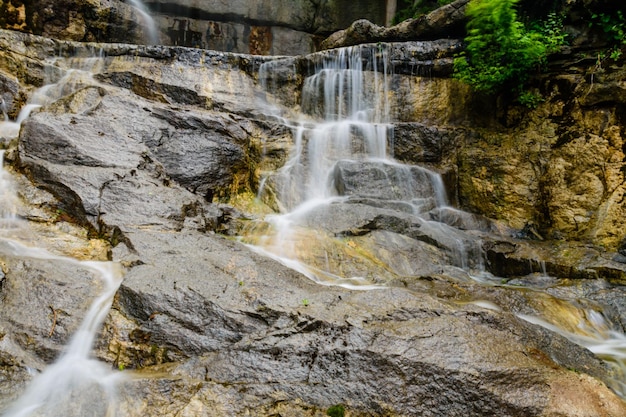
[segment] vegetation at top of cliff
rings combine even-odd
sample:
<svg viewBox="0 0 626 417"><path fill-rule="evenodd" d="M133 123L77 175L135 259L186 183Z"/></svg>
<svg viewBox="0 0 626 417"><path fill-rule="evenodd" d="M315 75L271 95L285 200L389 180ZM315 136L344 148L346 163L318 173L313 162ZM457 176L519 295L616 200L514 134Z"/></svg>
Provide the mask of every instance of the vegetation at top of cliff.
<svg viewBox="0 0 626 417"><path fill-rule="evenodd" d="M626 46L626 19L622 10L617 10L612 13L610 12L592 12L590 26L600 28L604 33L610 46L608 53L609 57L613 59L618 59L622 54L621 49Z"/></svg>
<svg viewBox="0 0 626 417"><path fill-rule="evenodd" d="M393 24L396 24L408 19L415 18L428 13L440 7L453 2L455 0L399 0L397 3L397 11L393 20Z"/></svg>
<svg viewBox="0 0 626 417"><path fill-rule="evenodd" d="M513 92L520 98L528 95L523 94L524 86L532 74L542 68L549 53L556 51L566 41L562 28L562 19L555 13L550 13L544 20L531 22L526 26L518 19L516 7L518 0L471 0L466 9L467 22L466 50L457 57L454 63L455 77L469 84L476 90L491 93L506 91Z"/></svg>

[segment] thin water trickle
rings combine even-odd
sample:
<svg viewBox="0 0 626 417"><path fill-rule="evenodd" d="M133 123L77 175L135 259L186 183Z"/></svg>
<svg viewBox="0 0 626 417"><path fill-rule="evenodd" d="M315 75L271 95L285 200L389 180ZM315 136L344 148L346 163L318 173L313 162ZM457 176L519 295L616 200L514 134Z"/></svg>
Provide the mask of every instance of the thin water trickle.
<svg viewBox="0 0 626 417"><path fill-rule="evenodd" d="M94 84L93 74L103 71L104 59L102 51L95 51L93 56L69 58L70 59L53 58L45 72L46 84L35 91L29 99L28 103L22 107L15 121L11 121L7 116L4 121L0 121L0 138L11 140L18 137L22 123L30 116L32 112L76 91L82 87Z"/></svg>
<svg viewBox="0 0 626 417"><path fill-rule="evenodd" d="M7 107L6 102L3 97L0 97L0 110L2 111L3 117L3 121L7 122L8 120L9 122L8 112L7 114L8 110Z"/></svg>
<svg viewBox="0 0 626 417"><path fill-rule="evenodd" d="M115 294L122 280L121 269L118 264L110 262L79 261L69 257L56 255L45 249L27 246L16 239L6 225L15 225L19 222L21 227L28 227L19 220L16 212L17 198L9 173L0 164L0 202L1 206L0 231L0 240L3 252L7 255L24 259L33 259L72 263L87 269L100 278L105 287L103 293L94 300L79 328L73 336L65 351L57 361L35 376L24 393L2 416L8 417L47 416L62 416L81 415L80 409L85 409L91 416L100 409L101 415L116 416L116 388L123 378L123 373L113 371L110 367L90 357L95 337L108 313ZM5 152L0 151L0 163Z"/></svg>
<svg viewBox="0 0 626 417"><path fill-rule="evenodd" d="M2 416L6 417L51 416L61 416L82 415L77 410L85 410L92 416L100 410L100 415L115 416L117 404L117 387L125 378L124 373L113 371L111 367L90 357L94 340L110 308L115 294L122 280L121 270L118 265L111 262L96 262L78 261L72 258L55 255L44 249L28 247L16 241L0 238L9 247L10 255L26 259L31 258L73 263L89 269L106 285L103 293L94 300L80 327L73 336L65 351L57 361L35 376L23 394Z"/></svg>
<svg viewBox="0 0 626 417"><path fill-rule="evenodd" d="M104 285L104 291L92 303L81 324L63 353L57 361L39 373L34 372L34 377L22 396L1 415L6 417L106 415L112 417L117 414L116 388L123 378L124 374L112 370L109 366L90 357L95 337L108 313L115 294L122 280L122 273L119 264L108 262L80 261L70 257L56 255L43 248L31 247L22 240L33 233L27 230L28 226L18 215L19 200L10 174L4 168L4 151L0 149L0 236L1 250L7 255L23 259L32 259L71 263L91 271ZM87 84L92 84L92 74L101 68L102 57L81 59L55 60L57 65L71 65L57 81L36 91L28 104L23 107L15 123L9 120L0 122L0 136L7 138L17 137L22 123L34 109L47 105Z"/></svg>
<svg viewBox="0 0 626 417"><path fill-rule="evenodd" d="M128 0L137 11L140 17L141 22L145 26L147 34L147 44L151 45L155 45L159 44L159 34L157 26L155 21L149 12L148 8L145 5L141 0Z"/></svg>
<svg viewBox="0 0 626 417"><path fill-rule="evenodd" d="M17 221L16 211L17 205L17 198L14 191L11 179L10 174L1 168L0 173L0 229L12 229ZM0 167L4 167L4 158L5 152L4 150L0 150Z"/></svg>
<svg viewBox="0 0 626 417"><path fill-rule="evenodd" d="M615 368L614 377L612 381L611 388L623 397L626 397L626 335L622 332L614 329L600 311L588 310L584 312L587 320L584 322L580 322L576 332L565 330L559 326L538 317L520 314L517 316L524 320L550 330L563 336L573 342L586 348L607 362Z"/></svg>

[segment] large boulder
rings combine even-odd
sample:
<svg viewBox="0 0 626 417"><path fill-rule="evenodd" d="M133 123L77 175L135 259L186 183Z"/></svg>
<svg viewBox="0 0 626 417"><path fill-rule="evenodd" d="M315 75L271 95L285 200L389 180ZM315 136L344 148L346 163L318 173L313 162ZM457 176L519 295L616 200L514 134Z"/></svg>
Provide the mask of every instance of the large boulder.
<svg viewBox="0 0 626 417"><path fill-rule="evenodd" d="M235 243L196 233L172 235L168 233L134 230L127 233L140 261L127 274L116 300L115 309L106 326L105 337L99 354L133 368L155 364L155 371L166 369L175 375L136 380L125 385L123 398L146 395L131 405L128 415L163 415L157 404L199 415L243 414L270 415L280 410L288 414L321 415L331 406L341 403L353 415L399 414L404 415L480 415L505 413L513 416L558 415L585 410L615 416L626 411L624 404L586 375L567 370L576 369L594 375L603 375L602 365L585 350L507 314L492 311L468 304L463 307L405 289L389 288L363 292L320 286L268 259L257 256ZM576 401L564 400L577 391ZM194 390L184 388L193 382ZM601 394L603 401L592 399Z"/></svg>

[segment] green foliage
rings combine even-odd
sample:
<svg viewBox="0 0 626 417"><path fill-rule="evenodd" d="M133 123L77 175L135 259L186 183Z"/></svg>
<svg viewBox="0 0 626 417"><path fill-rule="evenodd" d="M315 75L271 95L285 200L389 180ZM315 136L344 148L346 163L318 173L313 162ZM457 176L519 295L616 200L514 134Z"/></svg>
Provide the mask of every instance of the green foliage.
<svg viewBox="0 0 626 417"><path fill-rule="evenodd" d="M518 102L522 105L528 108L533 109L537 107L540 103L544 101L543 97L539 93L528 91L524 91L519 94L518 98Z"/></svg>
<svg viewBox="0 0 626 417"><path fill-rule="evenodd" d="M592 21L589 25L600 27L606 35L610 42L614 44L626 44L626 20L622 11L618 10L614 13L592 13Z"/></svg>
<svg viewBox="0 0 626 417"><path fill-rule="evenodd" d="M609 42L610 47L606 54L610 58L615 60L621 57L622 53L621 49L626 45L626 19L622 10L617 10L613 13L591 13L591 19L590 26L599 28L603 31Z"/></svg>
<svg viewBox="0 0 626 417"><path fill-rule="evenodd" d="M518 85L522 85L528 78L531 70L541 64L547 54L548 49L539 33L525 30L523 24L517 20L517 15L514 7L518 0L472 0L468 5L466 12L469 18L467 26L468 34L466 38L467 48L461 55L455 59L455 76L480 91L493 92L501 90L509 83L514 82Z"/></svg>
<svg viewBox="0 0 626 417"><path fill-rule="evenodd" d="M440 7L453 2L455 0L400 0L398 4L396 15L394 16L393 23L396 24L411 18L415 18L428 13Z"/></svg>
<svg viewBox="0 0 626 417"><path fill-rule="evenodd" d="M530 25L530 30L540 34L545 45L548 53L557 52L561 46L567 44L567 35L563 29L563 24L564 16L551 11L545 19L533 21Z"/></svg>
<svg viewBox="0 0 626 417"><path fill-rule="evenodd" d="M344 417L345 415L345 409L343 405L339 404L340 405L336 405L329 407L326 413L326 414L331 417Z"/></svg>
<svg viewBox="0 0 626 417"><path fill-rule="evenodd" d="M549 14L546 20L536 21L529 25L532 29L528 29L517 18L516 4L519 0L471 0L466 11L469 20L467 25L466 50L457 57L454 62L455 77L467 83L477 90L492 93L503 91L511 91L519 95L532 73L540 70L545 63L548 54L557 51L561 45L565 43L565 35L563 31L562 18L554 13ZM528 102L529 97L523 99Z"/></svg>

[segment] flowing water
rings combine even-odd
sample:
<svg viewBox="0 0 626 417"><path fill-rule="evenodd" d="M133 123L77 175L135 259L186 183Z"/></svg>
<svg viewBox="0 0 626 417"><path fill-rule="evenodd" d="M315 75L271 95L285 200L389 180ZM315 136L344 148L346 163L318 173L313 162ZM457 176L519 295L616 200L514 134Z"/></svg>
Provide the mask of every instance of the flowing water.
<svg viewBox="0 0 626 417"><path fill-rule="evenodd" d="M110 366L91 358L90 354L95 337L108 313L115 294L122 280L120 265L110 262L80 261L70 257L55 254L43 248L31 246L28 237L33 234L27 223L18 216L19 201L11 176L3 167L4 151L0 151L0 239L0 251L6 255L26 260L33 259L74 264L89 271L104 284L104 290L93 302L65 350L55 363L47 367L40 373L36 374L25 392L3 415L7 417L48 416L115 416L117 407L116 388L123 378L123 374L112 370ZM55 61L55 65L70 65L63 70L64 74L53 83L47 85L34 93L29 103L22 110L16 121L5 120L0 123L0 137L13 138L18 136L21 124L32 111L76 90L91 80L93 72L98 70L103 62L101 57Z"/></svg>
<svg viewBox="0 0 626 417"><path fill-rule="evenodd" d="M377 253L363 249L367 242L356 233L348 238L323 231L328 224L335 222L342 204L355 217L359 216L353 203L358 202L408 213L443 247L447 248L448 262L476 283L503 291L522 292L538 315L521 314L509 305L498 306L494 301L476 300L472 302L485 308L510 311L523 319L551 330L590 350L614 366L616 375L611 387L622 396L626 396L626 335L603 315L601 306L589 307L580 303L576 295L565 289L561 297L544 292L560 285L558 279L547 276L545 261L538 261L541 270L531 277L506 285L502 279L487 272L480 238L466 231L487 229L481 219L450 206L441 175L426 168L403 165L392 158L393 126L391 105L393 73L385 45L352 47L317 54L315 67L304 81L299 113L286 117L276 103L268 104L268 115L293 130L293 148L283 168L278 173L269 173L262 181L260 197L266 201L275 197L274 205L281 213L270 216L244 234L243 239L255 250L280 261L324 285L337 285L354 289L376 289L385 287L385 281L354 274L355 268L348 268L345 264L364 264L360 271L371 269L393 281L393 262L402 263L401 253L394 253L390 259L379 258L370 261ZM279 94L279 84L272 82L272 71L285 71L280 62L269 62L261 69L259 77L266 92ZM451 271L448 265L440 271Z"/></svg>
<svg viewBox="0 0 626 417"><path fill-rule="evenodd" d="M147 44L152 45L156 45L160 43L159 34L157 26L147 7L145 5L141 0L129 0L132 5L136 10L139 15L140 21L145 27L146 29Z"/></svg>
<svg viewBox="0 0 626 417"><path fill-rule="evenodd" d="M276 106L268 106L270 115L293 129L294 145L287 161L279 172L270 174L262 180L261 197L270 187L281 213L267 218L265 223L244 238L254 249L297 269L316 281L326 284L366 289L379 287L380 279L368 279L363 274L352 275L341 266L342 262L330 262L340 251L352 252L354 241L329 236L319 232L311 232L310 224L342 203L359 203L366 199L371 203L412 214L442 241L446 241L454 265L467 270L482 263L481 256L468 256L478 251L479 245L440 221L432 221L433 216L452 218L462 213L450 207L441 174L423 167L404 165L394 160L390 154L393 131L390 101L392 72L387 47L381 45L352 47L316 54L313 73L304 80L301 103L301 113L290 120L278 112ZM270 92L276 88L270 73L277 70L281 63L269 62L261 68L259 78Z"/></svg>
<svg viewBox="0 0 626 417"><path fill-rule="evenodd" d="M341 235L317 227L335 223L343 209L351 218L353 208L364 205L375 208L390 209L414 221L444 248L440 251L447 256L446 262L481 285L497 287L505 291L531 290L530 299L541 299L541 305L566 305L575 321L566 327L557 317L518 314L521 318L550 329L589 349L615 366L617 376L613 389L624 396L624 368L626 360L626 338L602 313L600 308L579 307L576 298L546 294L543 288L522 288L498 284L500 279L485 272L480 240L456 226L471 230L482 227L472 216L450 206L441 176L433 170L401 164L392 156L393 126L390 107L392 70L385 47L360 46L317 55L315 67L304 83L301 106L302 113L294 117L276 113L278 106L273 106L271 115L293 129L294 147L284 167L265 178L261 193L271 189L281 212L269 217L242 238L253 249L280 261L323 285L336 285L361 290L385 288L387 278L399 275L397 263L402 263L400 251L391 253L390 260L373 259L374 250L367 251L360 230ZM27 245L16 237L15 230L25 226L15 214L19 203L9 174L2 170L0 176L0 249L9 255L24 258L74 263L90 270L104 282L105 290L92 304L81 326L60 358L35 377L23 396L6 412L5 416L58 415L116 415L116 389L123 375L91 358L90 353L95 336L105 318L122 277L115 263L82 262ZM54 79L54 83L38 91L16 120L0 122L0 136L13 138L18 136L21 122L37 107L46 105L88 82L93 72L100 71L101 59L97 57L74 61L52 63L63 67L62 76ZM509 306L497 304L493 301L473 300L480 307L506 310Z"/></svg>

